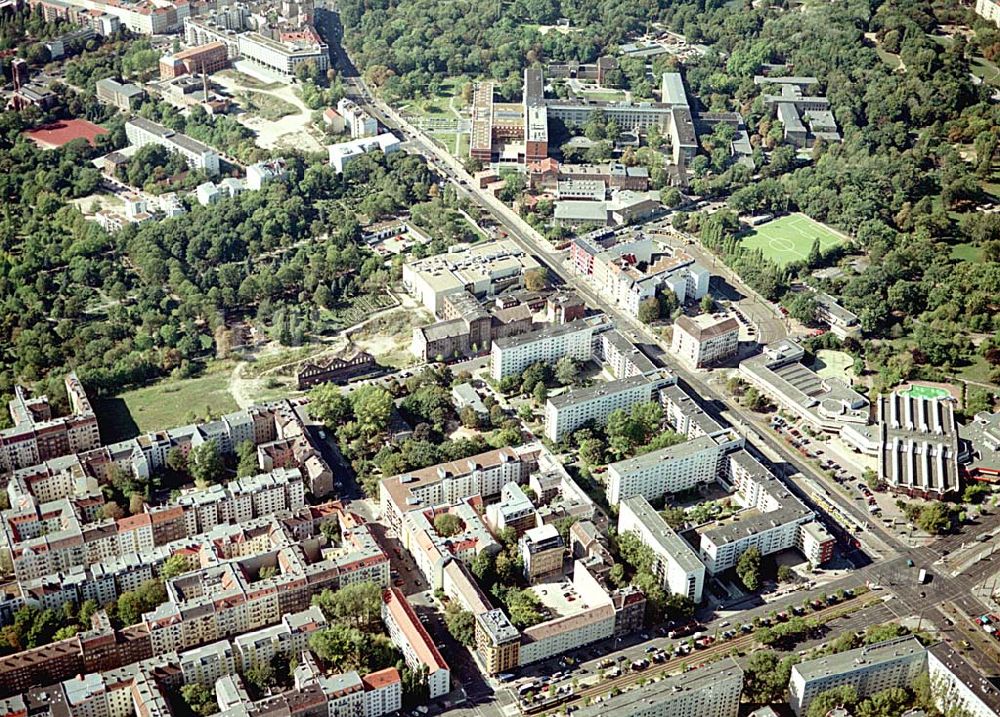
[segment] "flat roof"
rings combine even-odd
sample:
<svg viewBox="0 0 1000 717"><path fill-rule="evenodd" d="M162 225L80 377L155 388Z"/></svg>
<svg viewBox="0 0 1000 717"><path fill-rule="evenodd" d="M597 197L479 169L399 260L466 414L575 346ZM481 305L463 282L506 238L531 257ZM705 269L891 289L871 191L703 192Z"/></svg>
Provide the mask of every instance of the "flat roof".
<svg viewBox="0 0 1000 717"><path fill-rule="evenodd" d="M493 341L492 346L501 349L507 349L557 337L572 334L583 331L592 331L592 327L586 320L578 319L565 324L561 324L540 329L516 336L499 337Z"/></svg>
<svg viewBox="0 0 1000 717"><path fill-rule="evenodd" d="M846 651L799 663L793 667L806 681L818 679L838 674L851 672L864 666L870 666L893 661L899 658L925 654L926 650L915 636L906 636Z"/></svg>
<svg viewBox="0 0 1000 717"><path fill-rule="evenodd" d="M652 386L654 382L651 378L644 375L637 375L606 382L596 383L592 386L571 389L561 394L548 398L548 403L553 405L557 409L586 402L602 396L612 395L646 385Z"/></svg>
<svg viewBox="0 0 1000 717"><path fill-rule="evenodd" d="M658 546L659 551L653 551L667 554L687 573L704 571L705 567L693 547L677 534L651 505L645 497L638 495L623 500L622 504L628 507Z"/></svg>
<svg viewBox="0 0 1000 717"><path fill-rule="evenodd" d="M683 81L680 73L672 72L666 72L662 74L661 89L661 102L685 107L689 106L686 92L684 88Z"/></svg>
<svg viewBox="0 0 1000 717"><path fill-rule="evenodd" d="M650 705L656 703L668 703L696 691L716 691L721 683L737 679L742 687L743 671L732 657L727 657L717 662L688 672L662 678L624 691L615 696L606 698L602 703L584 706L573 714L577 717L631 717L638 713L646 713Z"/></svg>
<svg viewBox="0 0 1000 717"><path fill-rule="evenodd" d="M653 451L614 463L608 464L608 472L614 471L620 475L632 473L646 469L664 461L691 455L718 447L718 441L711 435L702 435L675 445Z"/></svg>

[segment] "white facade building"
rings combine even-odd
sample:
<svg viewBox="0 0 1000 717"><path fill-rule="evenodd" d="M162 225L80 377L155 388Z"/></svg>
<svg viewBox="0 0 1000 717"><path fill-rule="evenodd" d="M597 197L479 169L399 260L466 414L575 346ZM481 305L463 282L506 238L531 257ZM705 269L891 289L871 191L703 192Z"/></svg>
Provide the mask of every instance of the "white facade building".
<svg viewBox="0 0 1000 717"><path fill-rule="evenodd" d="M705 576L705 567L694 549L675 532L641 495L623 501L620 505L618 528L619 535L629 532L634 533L642 543L651 549L656 559L653 569L663 588L673 594L685 595L696 603L701 602Z"/></svg>
<svg viewBox="0 0 1000 717"><path fill-rule="evenodd" d="M1000 28L1000 0L976 0L975 11L986 20L994 22Z"/></svg>
<svg viewBox="0 0 1000 717"><path fill-rule="evenodd" d="M709 316L690 317L682 315L674 322L671 346L671 352L691 367L699 368L712 365L737 354L739 342L739 323L731 317L719 320Z"/></svg>
<svg viewBox="0 0 1000 717"><path fill-rule="evenodd" d="M611 413L618 409L630 410L635 405L651 401L655 391L662 387L676 382L676 377L664 369L657 373L644 376L635 376L597 384L584 388L573 389L548 399L545 408L545 434L552 442L557 442L581 426L591 421L598 425L603 425ZM553 359L535 359L553 362Z"/></svg>
<svg viewBox="0 0 1000 717"><path fill-rule="evenodd" d="M892 688L908 688L926 669L927 652L915 636L908 636L804 662L793 666L789 686L789 704L797 716L805 714L814 698L822 692L838 687L848 685L856 688L859 699L863 699L875 693Z"/></svg>
<svg viewBox="0 0 1000 717"><path fill-rule="evenodd" d="M165 147L168 151L182 154L191 168L204 170L210 176L219 175L219 155L211 147L159 124L141 117L133 117L127 121L125 126L127 138L131 144L139 148L151 144L155 144Z"/></svg>
<svg viewBox="0 0 1000 717"><path fill-rule="evenodd" d="M534 363L541 362L554 364L561 358L568 357L580 362L588 361L592 355L592 342L593 326L582 319L568 323L514 336L497 338L493 341L491 351L491 377L498 381L509 376L517 376Z"/></svg>
<svg viewBox="0 0 1000 717"><path fill-rule="evenodd" d="M347 165L352 161L368 153L375 152L381 152L386 155L399 150L401 143L392 133L385 133L374 137L366 137L328 146L330 163L338 173L342 173Z"/></svg>
<svg viewBox="0 0 1000 717"><path fill-rule="evenodd" d="M744 445L744 439L731 430L717 435L704 435L682 443L608 465L607 478L607 495L609 503L613 505L635 496L641 496L649 500L660 499L664 494L681 492L703 484L715 482L719 474L722 459L725 454Z"/></svg>

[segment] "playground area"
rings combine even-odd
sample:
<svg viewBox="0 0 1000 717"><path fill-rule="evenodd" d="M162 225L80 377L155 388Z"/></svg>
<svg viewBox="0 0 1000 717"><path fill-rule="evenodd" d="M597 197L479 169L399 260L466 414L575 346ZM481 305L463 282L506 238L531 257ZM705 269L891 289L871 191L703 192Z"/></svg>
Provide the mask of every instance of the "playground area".
<svg viewBox="0 0 1000 717"><path fill-rule="evenodd" d="M847 242L847 237L801 213L795 213L772 220L760 225L741 241L741 246L750 249L760 249L764 257L782 268L794 262L807 260L815 242L818 238L821 253Z"/></svg>

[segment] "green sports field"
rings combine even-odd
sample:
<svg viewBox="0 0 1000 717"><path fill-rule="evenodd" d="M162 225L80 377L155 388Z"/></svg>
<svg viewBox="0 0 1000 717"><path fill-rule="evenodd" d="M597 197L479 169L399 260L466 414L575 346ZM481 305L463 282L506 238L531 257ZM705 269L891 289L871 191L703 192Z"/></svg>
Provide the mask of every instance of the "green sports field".
<svg viewBox="0 0 1000 717"><path fill-rule="evenodd" d="M948 391L941 388L916 384L911 384L909 388L903 391L903 395L907 395L914 398L933 399L947 398L950 395Z"/></svg>
<svg viewBox="0 0 1000 717"><path fill-rule="evenodd" d="M824 252L845 242L846 237L800 213L795 213L767 222L755 228L740 244L747 249L760 249L765 257L779 266L784 267L796 261L806 260L816 239L820 241L820 250Z"/></svg>

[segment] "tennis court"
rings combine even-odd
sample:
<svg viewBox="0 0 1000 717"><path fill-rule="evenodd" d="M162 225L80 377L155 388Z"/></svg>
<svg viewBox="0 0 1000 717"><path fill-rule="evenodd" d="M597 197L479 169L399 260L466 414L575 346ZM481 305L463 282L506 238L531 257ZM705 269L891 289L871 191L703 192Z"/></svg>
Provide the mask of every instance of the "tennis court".
<svg viewBox="0 0 1000 717"><path fill-rule="evenodd" d="M911 384L908 389L902 391L902 394L913 398L932 399L936 399L947 398L950 394L947 390L935 387L916 384Z"/></svg>
<svg viewBox="0 0 1000 717"><path fill-rule="evenodd" d="M780 267L784 267L794 262L807 260L815 240L819 240L821 253L846 242L846 237L801 213L795 213L772 220L757 227L741 241L742 246L749 249L760 249L765 257Z"/></svg>

